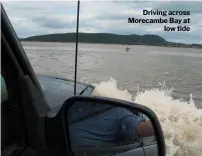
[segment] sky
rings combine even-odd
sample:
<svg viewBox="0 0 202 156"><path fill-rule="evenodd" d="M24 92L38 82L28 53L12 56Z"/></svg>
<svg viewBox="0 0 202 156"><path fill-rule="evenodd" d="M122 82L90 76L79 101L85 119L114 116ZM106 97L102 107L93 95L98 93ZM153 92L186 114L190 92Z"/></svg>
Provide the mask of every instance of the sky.
<svg viewBox="0 0 202 156"><path fill-rule="evenodd" d="M150 34L159 35L168 41L192 44L193 43L202 44L202 1L138 1L81 1L80 6L80 11L79 32L98 33L103 33L126 34L124 35L133 34L143 35ZM38 35L46 34L61 33L76 32L77 1L34 1L20 2L4 1L3 5L12 24L19 37L21 38ZM164 26L178 26L178 24L134 24L128 23L128 18L131 17L143 19L144 18L148 19L155 18L165 18L169 19L171 16L163 17L164 16L147 15L143 15L143 10L150 10L183 11L190 11L190 15L179 16L181 15L172 16L177 19L183 19L190 18L190 23L181 25L189 26L191 30L187 32L178 32L180 31L170 32L164 31Z"/></svg>

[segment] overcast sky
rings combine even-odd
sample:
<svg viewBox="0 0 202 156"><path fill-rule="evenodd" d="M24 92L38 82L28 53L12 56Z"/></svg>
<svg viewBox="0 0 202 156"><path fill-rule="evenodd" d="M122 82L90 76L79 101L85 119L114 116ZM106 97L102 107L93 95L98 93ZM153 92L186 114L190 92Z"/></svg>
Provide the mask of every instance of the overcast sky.
<svg viewBox="0 0 202 156"><path fill-rule="evenodd" d="M154 34L159 35L169 41L187 43L202 43L202 1L189 2L183 1L175 2L171 1L161 2L157 1L153 2L130 2L132 1L124 2L126 1L118 2L117 1L111 2L81 1L80 9L80 25L79 32L88 32L93 33L102 32L106 33L127 34L137 34L141 35L148 34ZM40 2L34 1L36 2L3 2L3 5L19 37L25 37L44 34L55 33L76 32L76 16L77 2L63 1ZM190 11L191 15L189 16L173 16L176 18L191 18L191 24L185 24L191 28L191 32L164 32L164 24L128 24L128 17L141 18L160 18L160 16L142 16L143 9L152 10L159 10ZM178 26L171 24L165 24L168 26Z"/></svg>

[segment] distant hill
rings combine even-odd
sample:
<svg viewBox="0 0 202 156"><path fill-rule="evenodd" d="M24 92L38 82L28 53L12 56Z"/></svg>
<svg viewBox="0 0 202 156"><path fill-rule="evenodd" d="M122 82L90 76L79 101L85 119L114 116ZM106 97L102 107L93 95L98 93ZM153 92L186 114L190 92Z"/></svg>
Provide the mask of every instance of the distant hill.
<svg viewBox="0 0 202 156"><path fill-rule="evenodd" d="M167 41L163 38L157 35L138 35L134 34L130 35L122 35L106 33L79 33L79 42L84 43L95 43L112 44L116 44L135 45L145 45L158 46L177 47L202 48L202 45L200 44L186 44L169 42ZM22 41L33 41L52 42L75 42L76 40L76 33L63 33L59 34L49 34L45 35L33 36L27 38L19 39Z"/></svg>

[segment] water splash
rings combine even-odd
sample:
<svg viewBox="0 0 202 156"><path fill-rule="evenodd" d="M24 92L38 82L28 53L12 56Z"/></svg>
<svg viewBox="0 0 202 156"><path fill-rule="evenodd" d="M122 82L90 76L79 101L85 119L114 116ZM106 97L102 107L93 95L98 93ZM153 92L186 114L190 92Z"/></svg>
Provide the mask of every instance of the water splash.
<svg viewBox="0 0 202 156"><path fill-rule="evenodd" d="M107 81L104 81L96 85L93 95L109 97L120 99L138 103L146 106L153 110L156 114L161 124L164 134L166 145L166 156L201 156L202 154L202 109L197 109L192 98L192 94L190 94L190 100L189 102L178 99L177 100L172 98L172 92L173 88L169 90L170 89L165 89L165 81L162 85L161 89L155 89L155 88L148 90L143 91L145 92L139 92L134 96L130 94L127 90L122 90L118 88L116 79L111 78Z"/></svg>

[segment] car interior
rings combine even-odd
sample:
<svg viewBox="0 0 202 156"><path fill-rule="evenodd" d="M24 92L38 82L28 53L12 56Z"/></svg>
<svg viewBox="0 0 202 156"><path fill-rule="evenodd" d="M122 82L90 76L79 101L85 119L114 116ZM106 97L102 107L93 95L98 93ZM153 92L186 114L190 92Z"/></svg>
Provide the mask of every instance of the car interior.
<svg viewBox="0 0 202 156"><path fill-rule="evenodd" d="M2 155L6 156L17 155L40 155L36 153L42 151L38 153L44 155L47 151L54 155L54 152L47 150L46 144L45 125L45 114L51 110L46 103L43 94L32 69L26 57L22 51L23 51L17 37L2 7L1 14L1 48L2 50L1 55L3 59L1 69L1 76L3 77L2 81L6 89L8 99L1 100L1 104L2 108L1 110L2 116Z"/></svg>

